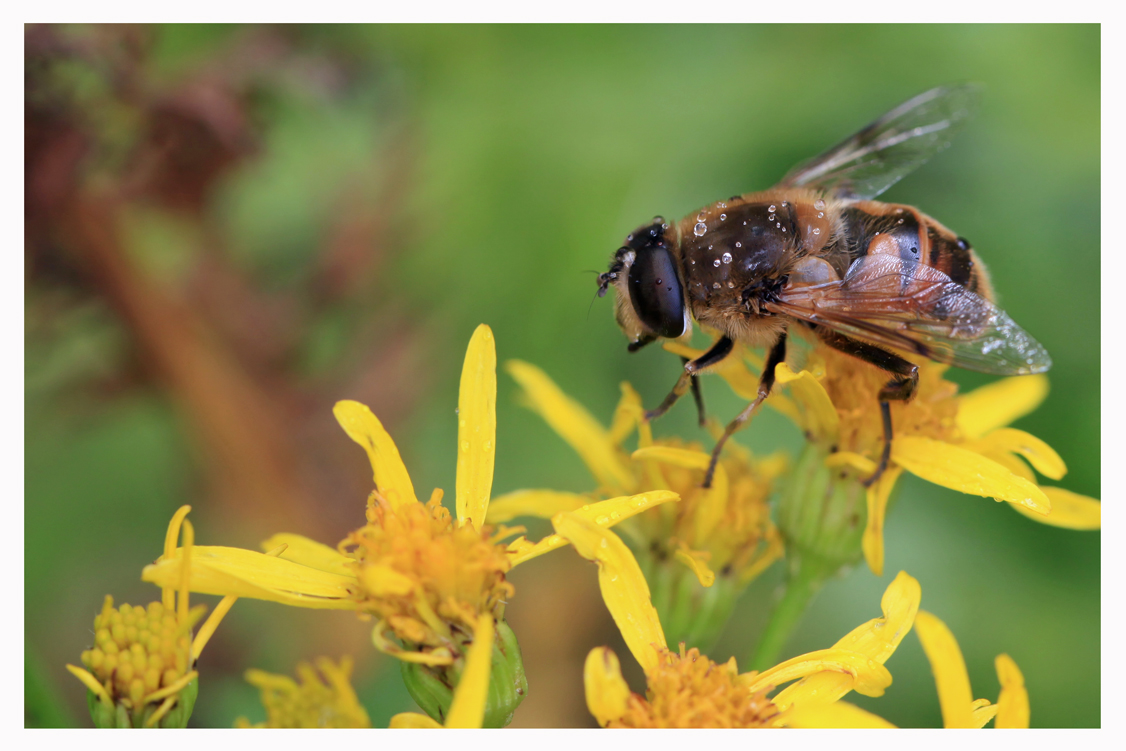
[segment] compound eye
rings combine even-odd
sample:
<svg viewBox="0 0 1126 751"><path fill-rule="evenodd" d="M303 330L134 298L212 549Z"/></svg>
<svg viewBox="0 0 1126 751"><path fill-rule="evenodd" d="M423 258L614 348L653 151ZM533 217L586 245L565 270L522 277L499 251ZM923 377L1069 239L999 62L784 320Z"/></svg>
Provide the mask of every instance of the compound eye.
<svg viewBox="0 0 1126 751"><path fill-rule="evenodd" d="M629 270L628 283L632 305L640 321L659 337L673 338L681 336L685 331L684 310L684 301L673 258L668 250L661 246L639 248Z"/></svg>

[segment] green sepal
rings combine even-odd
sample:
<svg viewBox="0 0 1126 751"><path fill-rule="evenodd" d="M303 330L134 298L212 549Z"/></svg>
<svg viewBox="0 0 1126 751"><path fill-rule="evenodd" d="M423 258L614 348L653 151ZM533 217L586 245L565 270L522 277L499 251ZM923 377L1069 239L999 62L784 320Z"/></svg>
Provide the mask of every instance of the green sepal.
<svg viewBox="0 0 1126 751"><path fill-rule="evenodd" d="M527 694L527 682L518 642L512 629L503 620L497 622L487 700L483 722L484 728L502 728L511 723L516 709ZM437 722L443 723L452 702L454 688L458 685L465 662L463 655L450 666L428 666L404 661L400 663L402 676L408 691L422 710Z"/></svg>
<svg viewBox="0 0 1126 751"><path fill-rule="evenodd" d="M92 721L96 728L144 728L147 721L160 706L162 702L150 702L137 715L121 704L116 704L112 707L107 707L93 691L88 690L87 695L88 705ZM168 729L181 729L186 728L198 696L198 677L180 690L177 701L169 711L161 719L157 727Z"/></svg>

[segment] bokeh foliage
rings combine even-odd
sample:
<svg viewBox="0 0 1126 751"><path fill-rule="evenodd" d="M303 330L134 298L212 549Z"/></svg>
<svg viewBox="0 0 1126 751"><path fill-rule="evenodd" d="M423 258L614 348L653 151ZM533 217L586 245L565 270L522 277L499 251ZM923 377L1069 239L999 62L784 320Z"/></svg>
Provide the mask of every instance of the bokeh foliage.
<svg viewBox="0 0 1126 751"><path fill-rule="evenodd" d="M606 421L626 378L653 404L676 379L678 359L653 348L628 357L606 300L592 302L594 278L626 233L655 214L678 217L720 197L768 187L788 169L913 95L944 82L975 81L986 85L982 110L951 147L883 197L916 205L971 241L988 265L1003 308L1053 354L1052 396L1018 426L1048 441L1069 465L1066 488L1100 496L1099 147L1100 29L1096 26L332 26L273 28L171 26L142 29L144 78L148 87L171 90L205 70L254 68L256 55L281 62L237 99L254 144L209 184L192 223L165 204L137 200L126 216L128 253L153 279L175 288L206 260L200 227L223 238L224 263L288 310L302 333L283 358L263 359L306 389L301 413L352 476L340 488L362 487L366 470L347 439L309 417L338 399L384 390L400 410L388 421L418 487L453 489L457 379L465 341L480 321L493 326L501 361L514 356L535 363ZM252 546L275 530L270 518L238 513L209 477L199 431L104 292L29 242L26 422L25 605L28 723L64 723L84 715L84 691L61 667L87 646L89 625L106 591L119 601L145 602L157 595L139 580L140 568L157 555L167 517L184 501L195 505L200 542ZM1042 527L1000 505L906 479L887 524L886 576L858 568L822 591L790 644L789 654L825 647L870 616L889 578L903 568L921 581L924 607L944 619L961 641L976 696L997 697L993 656L1007 651L1026 674L1034 727L1100 725L1100 536ZM362 633L349 614L295 613L263 603L239 603L205 657L196 724L227 725L240 713L255 719L254 693L238 676L249 666L290 673L294 660L311 656L326 619L336 632ZM585 491L591 484L581 463L538 418L515 404L512 381L500 375L495 493L531 486ZM142 130L126 107L108 107L103 60L119 53L125 42L68 61L56 80L99 137L84 169L119 174ZM933 681L917 640L910 636L888 666L896 680L884 698L858 702L903 727L940 723ZM334 231L379 218L360 244L380 246L379 262L361 267L359 292L315 305ZM394 665L357 653L357 685L377 725L410 705ZM712 658L743 657L764 622L777 568L751 586ZM797 446L801 438L788 423L765 411L739 439L758 451ZM336 511L327 534L361 518L362 498L313 482L310 495ZM691 408L680 404L656 429L704 441ZM725 419L742 406L718 379L703 381L710 408ZM517 580L516 619L522 587L552 589L551 568L530 566ZM37 710L34 697L65 696L66 711ZM555 683L529 670L531 698ZM88 39L99 29L54 29L64 38ZM976 386L987 378L956 371L958 382ZM375 359L387 367L356 370L356 362ZM348 367L370 378L338 378Z"/></svg>

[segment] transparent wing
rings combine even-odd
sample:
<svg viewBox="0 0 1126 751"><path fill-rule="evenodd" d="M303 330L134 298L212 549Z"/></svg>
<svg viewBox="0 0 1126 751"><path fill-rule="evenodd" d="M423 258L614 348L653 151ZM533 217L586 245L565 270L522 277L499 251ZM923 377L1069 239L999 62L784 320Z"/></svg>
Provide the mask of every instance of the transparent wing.
<svg viewBox="0 0 1126 751"><path fill-rule="evenodd" d="M874 198L946 147L976 110L981 88L973 83L932 89L902 104L841 143L818 156L793 168L783 179L778 187L808 187L825 191L843 198L866 200Z"/></svg>
<svg viewBox="0 0 1126 751"><path fill-rule="evenodd" d="M958 284L935 268L889 256L865 256L852 264L844 280L821 284L784 288L778 302L766 304L768 309L810 322L869 344L917 353L930 359L979 372L1000 375L1022 375L1047 371L1052 362L1046 350L997 306Z"/></svg>

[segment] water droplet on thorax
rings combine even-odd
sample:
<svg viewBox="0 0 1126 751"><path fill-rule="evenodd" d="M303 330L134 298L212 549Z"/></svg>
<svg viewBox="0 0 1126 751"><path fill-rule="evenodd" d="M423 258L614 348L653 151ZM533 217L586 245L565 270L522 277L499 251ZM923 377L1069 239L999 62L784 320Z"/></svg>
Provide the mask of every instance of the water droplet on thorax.
<svg viewBox="0 0 1126 751"><path fill-rule="evenodd" d="M694 234L698 237L703 236L707 230L707 226L701 221L696 224L694 228Z"/></svg>

